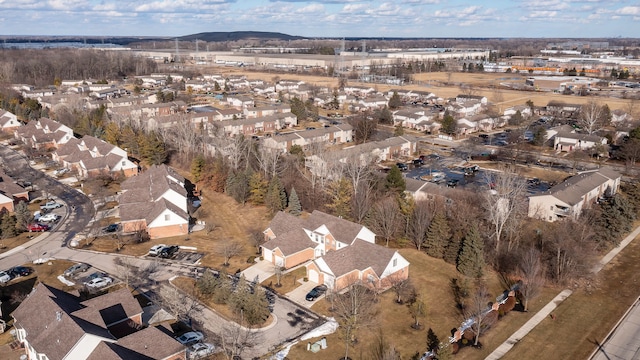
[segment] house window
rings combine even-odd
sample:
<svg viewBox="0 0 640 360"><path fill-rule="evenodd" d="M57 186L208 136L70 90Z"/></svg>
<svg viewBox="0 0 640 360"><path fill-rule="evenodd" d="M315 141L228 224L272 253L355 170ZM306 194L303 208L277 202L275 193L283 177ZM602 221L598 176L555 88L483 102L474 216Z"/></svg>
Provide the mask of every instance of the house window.
<svg viewBox="0 0 640 360"><path fill-rule="evenodd" d="M164 220L167 221L169 221L170 217L170 214L165 214L164 216Z"/></svg>
<svg viewBox="0 0 640 360"><path fill-rule="evenodd" d="M122 161L122 166L125 166L126 164L126 162L124 161Z"/></svg>
<svg viewBox="0 0 640 360"><path fill-rule="evenodd" d="M397 265L397 258L394 258L393 261L393 267L396 267Z"/></svg>

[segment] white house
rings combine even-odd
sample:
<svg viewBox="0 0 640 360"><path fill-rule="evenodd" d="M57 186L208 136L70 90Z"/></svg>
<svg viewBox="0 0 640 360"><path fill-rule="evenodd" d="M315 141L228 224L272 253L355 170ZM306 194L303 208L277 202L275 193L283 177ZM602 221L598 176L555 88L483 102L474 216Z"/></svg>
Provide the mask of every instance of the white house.
<svg viewBox="0 0 640 360"><path fill-rule="evenodd" d="M607 168L602 168L597 170L583 172L568 179L561 183L554 186L546 192L529 197L528 216L552 222L570 216L575 218L579 216L584 208L586 208L603 196L611 196L617 192L620 184L621 175L614 171Z"/></svg>

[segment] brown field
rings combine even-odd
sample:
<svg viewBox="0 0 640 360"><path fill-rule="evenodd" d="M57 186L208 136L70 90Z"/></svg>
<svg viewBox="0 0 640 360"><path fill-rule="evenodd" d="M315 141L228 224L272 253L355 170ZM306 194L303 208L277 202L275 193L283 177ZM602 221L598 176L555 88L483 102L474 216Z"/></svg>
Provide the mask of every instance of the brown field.
<svg viewBox="0 0 640 360"><path fill-rule="evenodd" d="M537 359L542 354L547 354L552 359L586 359L596 347L596 342L602 343L604 338L619 319L640 294L640 290L636 284L637 275L640 271L640 241L636 238L633 242L599 273L580 287L573 287L574 293L562 303L558 307L554 312L556 320L548 319L543 321L514 347L503 359L508 360L520 360Z"/></svg>
<svg viewBox="0 0 640 360"><path fill-rule="evenodd" d="M279 288L277 285L277 280L276 275L272 275L272 276L264 280L261 284L265 286L270 286L273 290L282 295L286 294L290 292L302 284L298 281L306 276L306 267L300 267L288 272L282 275L280 282L281 286Z"/></svg>
<svg viewBox="0 0 640 360"><path fill-rule="evenodd" d="M593 97L584 97L556 94L545 92L535 92L504 89L494 89L499 86L501 81L518 82L524 82L527 76L523 75L502 73L490 73L431 72L429 73L413 74L414 84L406 85L401 88L432 92L441 98L450 98L462 93L461 84L473 85L475 94L486 96L490 102L494 103L503 109L510 106L525 104L527 100L532 100L535 105L543 106L552 100L568 103L575 103L582 104L594 99ZM255 72L238 69L224 68L223 74L242 74L251 79L260 79L271 82L277 76L281 79L300 80L320 86L334 88L338 86L338 80L333 77L300 74ZM600 102L608 104L611 110L628 108L629 100L613 98L595 98ZM374 87L379 91L386 91L398 87L382 84L360 83L350 79L348 84ZM221 68L215 67L208 70L215 72L220 72ZM511 80L517 78L521 80Z"/></svg>
<svg viewBox="0 0 640 360"><path fill-rule="evenodd" d="M441 341L448 341L451 328L459 326L462 318L455 305L448 283L452 277L460 277L454 266L443 261L434 259L421 252L411 249L401 249L401 254L411 263L410 278L427 305L427 316L420 321L425 327L421 330L415 330L411 327L412 319L406 306L394 303L394 292L388 291L381 295L377 304L379 313L374 325L362 330L358 337L359 343L349 351L353 359L368 358L371 344L379 332L383 332L388 342L393 345L401 354L403 359L408 359L416 353L426 351L426 334L428 329L432 328ZM559 292L559 289L551 288L544 289L542 295L532 302L530 313L511 312L497 323L481 340L486 345L482 351L469 348L462 349L455 359L477 359L485 357L496 346L502 342ZM315 354L306 351L306 341L293 347L289 355L289 359L336 359L344 355L344 343L336 333L327 336L329 347ZM490 272L485 277L492 294L497 296L502 290L495 274ZM311 309L328 316L334 316L328 309L328 302L324 299L317 302ZM311 339L311 343L319 339Z"/></svg>

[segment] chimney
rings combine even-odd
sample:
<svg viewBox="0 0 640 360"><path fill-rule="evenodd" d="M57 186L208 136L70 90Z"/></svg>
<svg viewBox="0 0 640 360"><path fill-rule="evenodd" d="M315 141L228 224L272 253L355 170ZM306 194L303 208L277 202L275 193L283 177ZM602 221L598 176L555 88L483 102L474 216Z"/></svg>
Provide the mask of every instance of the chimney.
<svg viewBox="0 0 640 360"><path fill-rule="evenodd" d="M62 312L60 311L56 311L56 319L57 321L61 321L62 316Z"/></svg>

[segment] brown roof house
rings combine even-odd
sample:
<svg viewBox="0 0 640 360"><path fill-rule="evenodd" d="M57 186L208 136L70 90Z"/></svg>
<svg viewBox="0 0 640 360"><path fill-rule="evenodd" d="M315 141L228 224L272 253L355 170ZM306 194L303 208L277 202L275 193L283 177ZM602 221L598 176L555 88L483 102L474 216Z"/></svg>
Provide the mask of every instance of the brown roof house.
<svg viewBox="0 0 640 360"><path fill-rule="evenodd" d="M74 137L72 129L56 121L46 118L41 118L35 121L30 121L25 125L17 128L14 133L15 137L31 147L37 149L56 148L61 145L64 144Z"/></svg>
<svg viewBox="0 0 640 360"><path fill-rule="evenodd" d="M40 283L34 289L12 314L17 338L24 346L28 359L46 359L51 360L74 359L165 359L169 360L186 359L186 349L166 330L154 327L143 328L142 319L142 309L137 301L126 288L84 301L73 295Z"/></svg>
<svg viewBox="0 0 640 360"><path fill-rule="evenodd" d="M29 199L28 191L19 185L15 183L13 179L6 174L0 169L0 210L5 209L10 212L14 212L14 205L20 201L24 201L28 203Z"/></svg>
<svg viewBox="0 0 640 360"><path fill-rule="evenodd" d="M315 210L306 220L283 212L278 212L264 233L267 241L262 247L262 254L265 260L277 265L289 268L311 261L307 266L308 277L312 281L326 284L332 288L341 288L356 280L374 280L377 286L381 279L399 271L404 271L404 276L408 276L408 262L393 250L389 250L375 244L375 234L364 226ZM396 259L393 271L387 269L386 264L392 262ZM343 265L336 267L337 262L344 261Z"/></svg>
<svg viewBox="0 0 640 360"><path fill-rule="evenodd" d="M94 137L90 136L85 136L80 139L72 138L66 143L60 146L52 155L53 160L60 162L65 167L77 171L79 176L83 178L99 175L104 173L113 174L121 174L128 177L138 174L138 166L128 159L128 155L126 151L116 146Z"/></svg>
<svg viewBox="0 0 640 360"><path fill-rule="evenodd" d="M173 169L165 165L154 166L142 173L127 179L121 184L121 188L124 192L119 196L120 214L123 232L134 232L142 230L146 230L151 238L167 237L188 234L190 217L187 208L187 191L185 187L185 179Z"/></svg>

